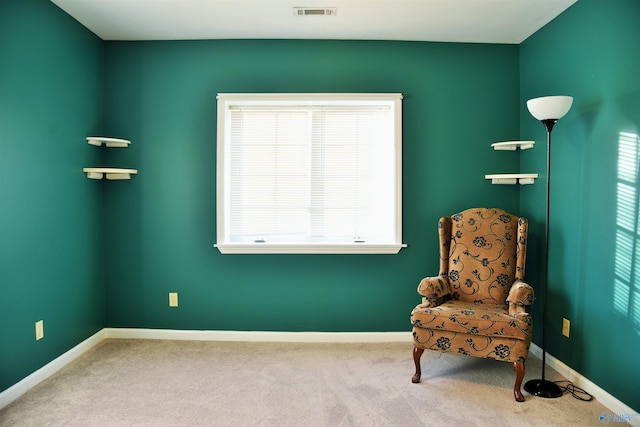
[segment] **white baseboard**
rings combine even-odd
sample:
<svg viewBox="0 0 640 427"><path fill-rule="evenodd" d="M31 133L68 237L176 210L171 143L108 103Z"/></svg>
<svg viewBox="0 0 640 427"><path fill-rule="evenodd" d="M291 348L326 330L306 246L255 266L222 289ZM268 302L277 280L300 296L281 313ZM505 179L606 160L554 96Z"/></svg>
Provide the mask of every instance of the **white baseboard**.
<svg viewBox="0 0 640 427"><path fill-rule="evenodd" d="M105 339L148 339L171 340L228 341L261 342L291 342L354 343L401 342L412 343L411 332L288 332L242 331L186 330L151 329L105 328L95 334L9 388L0 393L0 409L5 407L39 383L45 380L78 357L98 344ZM548 366L555 370L579 387L584 389L594 396L597 400L611 411L611 416L633 415L628 421L632 426L640 427L640 416L637 411L624 404L604 390L547 352L546 362ZM531 343L530 353L539 358L542 358L542 349Z"/></svg>
<svg viewBox="0 0 640 427"><path fill-rule="evenodd" d="M106 338L129 339L152 339L175 340L216 341L272 342L320 342L329 343L333 342L354 343L401 342L412 343L412 337L411 332L279 332L257 331L231 331L209 330L182 330L148 329L104 328Z"/></svg>
<svg viewBox="0 0 640 427"><path fill-rule="evenodd" d="M617 399L594 383L574 370L564 363L547 352L545 360L547 365L559 373L577 386L585 390L612 412L605 414L601 414L604 416L608 415L622 417L630 417L626 422L636 427L640 427L640 413ZM542 359L542 349L536 345L532 343L530 349L530 353L539 358Z"/></svg>
<svg viewBox="0 0 640 427"><path fill-rule="evenodd" d="M103 329L85 340L34 372L9 388L0 393L0 410L12 402L26 392L58 371L81 355L95 346L106 338L105 330Z"/></svg>

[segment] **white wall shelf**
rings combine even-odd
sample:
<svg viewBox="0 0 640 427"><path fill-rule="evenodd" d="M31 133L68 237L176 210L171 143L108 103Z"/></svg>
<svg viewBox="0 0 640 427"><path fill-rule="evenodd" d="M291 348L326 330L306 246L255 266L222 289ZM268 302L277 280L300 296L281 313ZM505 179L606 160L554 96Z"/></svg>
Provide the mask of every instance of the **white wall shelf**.
<svg viewBox="0 0 640 427"><path fill-rule="evenodd" d="M91 179L100 180L104 178L108 180L127 180L131 179L131 175L137 174L139 170L135 169L112 168L108 167L89 167L87 168L83 168L83 172L87 174L87 178ZM121 147L125 148L132 144L130 140L116 138L91 136L86 138L89 145L102 146L103 144L107 147Z"/></svg>
<svg viewBox="0 0 640 427"><path fill-rule="evenodd" d="M131 178L131 175L137 174L138 170L133 169L107 168L83 168L83 172L87 173L87 178L101 180L99 179L105 178L108 180L126 180Z"/></svg>
<svg viewBox="0 0 640 427"><path fill-rule="evenodd" d="M519 184L522 185L534 184L536 179L538 178L538 174L534 173L529 174L513 173L509 173L505 174L491 174L485 175L485 179L490 180L492 184L511 185ZM536 141L506 141L504 142L498 142L491 144L492 148L497 151L512 151L529 149L534 147Z"/></svg>
<svg viewBox="0 0 640 427"><path fill-rule="evenodd" d="M490 145L497 151L514 151L518 149L523 150L529 149L534 147L536 141L508 141L504 142L497 142Z"/></svg>
<svg viewBox="0 0 640 427"><path fill-rule="evenodd" d="M485 175L485 179L491 180L492 184L509 184L513 185L518 183L522 185L533 184L538 177L538 174L532 173L534 174L493 174Z"/></svg>
<svg viewBox="0 0 640 427"><path fill-rule="evenodd" d="M105 137L86 137L88 144L98 146L102 146L103 144L107 147L127 147L130 145L131 141L124 139Z"/></svg>

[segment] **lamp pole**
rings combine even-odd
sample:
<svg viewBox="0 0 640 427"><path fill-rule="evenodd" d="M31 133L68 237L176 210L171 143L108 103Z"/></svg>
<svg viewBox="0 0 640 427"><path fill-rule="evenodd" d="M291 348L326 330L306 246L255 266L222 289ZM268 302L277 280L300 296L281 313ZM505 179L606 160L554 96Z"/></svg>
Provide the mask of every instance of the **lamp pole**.
<svg viewBox="0 0 640 427"><path fill-rule="evenodd" d="M573 98L565 96L554 96L531 99L527 103L530 113L544 124L547 132L547 177L546 186L545 239L543 257L542 289L543 293L543 329L542 352L542 378L530 380L525 383L524 389L531 394L539 397L550 398L562 397L563 391L558 385L545 379L547 332L547 309L549 272L548 263L549 265L550 204L551 149L551 136L552 130L557 121L567 113L571 106Z"/></svg>
<svg viewBox="0 0 640 427"><path fill-rule="evenodd" d="M545 379L546 355L547 327L547 306L549 273L548 275L549 249L549 234L550 190L551 139L551 134L553 126L557 123L557 119L544 119L542 121L547 131L547 166L546 194L545 231L545 240L543 256L543 327L542 350L542 374L541 379L536 379L525 382L524 389L531 394L539 397L552 398L560 397L563 393L558 385Z"/></svg>

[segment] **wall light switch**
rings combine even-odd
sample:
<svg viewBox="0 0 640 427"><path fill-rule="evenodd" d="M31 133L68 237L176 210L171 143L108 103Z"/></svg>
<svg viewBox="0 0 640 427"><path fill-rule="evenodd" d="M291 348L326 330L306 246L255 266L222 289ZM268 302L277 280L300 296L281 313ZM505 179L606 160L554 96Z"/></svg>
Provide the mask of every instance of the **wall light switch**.
<svg viewBox="0 0 640 427"><path fill-rule="evenodd" d="M36 340L39 340L43 338L44 336L43 320L42 320L35 322L35 336Z"/></svg>
<svg viewBox="0 0 640 427"><path fill-rule="evenodd" d="M178 305L178 294L176 293L169 293L169 306L172 307L177 307Z"/></svg>

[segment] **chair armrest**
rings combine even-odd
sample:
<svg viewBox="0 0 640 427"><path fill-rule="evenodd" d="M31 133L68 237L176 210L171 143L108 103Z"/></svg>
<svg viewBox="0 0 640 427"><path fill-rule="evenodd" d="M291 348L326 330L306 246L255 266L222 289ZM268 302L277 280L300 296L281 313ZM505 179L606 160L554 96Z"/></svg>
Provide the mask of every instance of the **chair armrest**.
<svg viewBox="0 0 640 427"><path fill-rule="evenodd" d="M448 277L444 276L437 276L433 277L427 277L421 280L416 291L424 297L423 307L434 307L439 305L451 297L449 288Z"/></svg>
<svg viewBox="0 0 640 427"><path fill-rule="evenodd" d="M534 295L534 291L532 287L526 283L521 281L516 281L511 288L507 300L509 307L509 314L512 316L522 313L526 313L525 306L532 305L535 299Z"/></svg>

